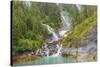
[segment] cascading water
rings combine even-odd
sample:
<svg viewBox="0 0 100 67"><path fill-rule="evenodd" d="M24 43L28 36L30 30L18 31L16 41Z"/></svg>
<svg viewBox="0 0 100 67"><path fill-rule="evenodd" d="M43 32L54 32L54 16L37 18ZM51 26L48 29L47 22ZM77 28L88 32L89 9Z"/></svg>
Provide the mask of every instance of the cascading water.
<svg viewBox="0 0 100 67"><path fill-rule="evenodd" d="M82 6L78 4L76 6L79 12L79 14L82 10Z"/></svg>
<svg viewBox="0 0 100 67"><path fill-rule="evenodd" d="M35 55L42 54L40 47L39 50L38 48L36 52Z"/></svg>
<svg viewBox="0 0 100 67"><path fill-rule="evenodd" d="M49 25L45 24L42 24L45 25L47 28L49 33L53 35L52 38L52 42L60 40L59 39L59 38L55 32L54 33L53 27L52 29ZM57 44L55 44L57 48L57 51L55 52L58 52L51 56L58 56L59 55L62 48L62 46ZM49 56L50 51L47 47L47 45L46 43L44 47L48 50L46 50L46 55Z"/></svg>
<svg viewBox="0 0 100 67"><path fill-rule="evenodd" d="M68 15L68 13L64 11L61 9L60 8L61 14L60 12L61 16L62 24L62 28L59 32L59 35L62 36L60 37L65 36L65 34L70 28L71 24L71 20Z"/></svg>
<svg viewBox="0 0 100 67"><path fill-rule="evenodd" d="M57 53L60 54L62 52L60 52L62 48L62 45L57 45L58 50Z"/></svg>
<svg viewBox="0 0 100 67"><path fill-rule="evenodd" d="M38 55L39 51L39 49L38 49L35 54L36 55Z"/></svg>
<svg viewBox="0 0 100 67"><path fill-rule="evenodd" d="M69 17L67 12L62 9L63 7L59 5L61 4L57 3L57 6L62 7L58 9L60 9L60 18L62 22L61 21L62 25L58 32L60 32L58 34L60 35L59 38L56 32L55 32L53 28L46 24L43 24L47 29L50 35L51 38L52 37L52 38L50 42L45 42L43 47L42 45L42 48L39 48L36 52L35 54L41 56L39 55L43 56L42 60L40 59L34 62L32 62L32 64L35 63L33 64L37 63L40 64L38 63L42 64L47 63L51 63L52 62L53 64L54 62L54 60L57 64L60 60L61 62L59 63L66 62L64 61L69 62L70 61L69 57L67 61L64 57L62 60L61 52L63 55L63 52L68 52L66 53L67 55L72 52L73 53L79 51L77 52L83 53L83 50L85 54L86 53L90 52L88 53L95 52L97 47L95 43L95 46L94 43L88 43L91 44L86 47L84 47L82 48L83 47L78 48L78 50L75 48L76 49L72 48L63 48L61 43L58 42L60 41L60 37L63 37L61 38L68 36L66 35L67 31L69 31L71 25L71 21L70 17ZM82 9L81 7L83 6L77 5L76 6L78 10L79 13L80 11L81 13ZM55 49L52 51L50 50ZM55 43L56 42L57 42L59 43ZM51 47L47 47L50 46L51 46ZM55 47L52 46L57 46ZM76 57L75 60L76 62ZM51 37L51 33L52 35ZM48 61L52 61L50 62ZM94 45L91 45L92 44ZM85 48L85 51L84 49ZM44 57L45 56L47 57ZM42 63L43 62L45 63Z"/></svg>
<svg viewBox="0 0 100 67"><path fill-rule="evenodd" d="M68 14L64 11L61 11L61 19L64 27L65 26L68 28L70 25L70 21L71 23L69 16L68 18Z"/></svg>
<svg viewBox="0 0 100 67"><path fill-rule="evenodd" d="M45 25L47 28L49 33L53 35L52 41L53 39L53 41L57 41L59 39L57 35L54 31L55 30L48 25L46 24L42 24Z"/></svg>
<svg viewBox="0 0 100 67"><path fill-rule="evenodd" d="M58 49L56 54L52 55L53 57L60 56L62 47L62 45L58 45L57 43L57 49Z"/></svg>
<svg viewBox="0 0 100 67"><path fill-rule="evenodd" d="M46 56L49 56L49 50L46 43L45 44L44 48L46 49L45 54L46 52Z"/></svg>
<svg viewBox="0 0 100 67"><path fill-rule="evenodd" d="M67 36L65 33L70 29L71 23L71 19L69 17L67 12L62 10L62 8L58 3L57 6L61 7L60 10L61 19L62 23L62 29L61 27L59 33L60 37ZM46 24L43 24L47 29L50 35L51 34L52 34L51 38L52 36L51 43L56 46L56 54L55 52L51 55L54 56L59 56L61 53L62 48L62 44L58 44L58 43L57 44L53 44L53 42L57 41L58 42L59 38L60 39L56 33L55 32L53 28ZM46 47L48 46L47 42L44 47L46 49L45 52L46 56L49 56L50 54L50 48ZM51 49L52 49L52 48L51 47ZM55 49L55 48L54 47L54 49Z"/></svg>

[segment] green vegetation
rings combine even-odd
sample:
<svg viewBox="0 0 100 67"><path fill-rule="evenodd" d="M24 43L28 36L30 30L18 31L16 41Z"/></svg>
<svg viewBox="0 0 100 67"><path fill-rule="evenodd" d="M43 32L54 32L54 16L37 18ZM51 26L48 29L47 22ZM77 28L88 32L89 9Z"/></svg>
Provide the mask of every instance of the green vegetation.
<svg viewBox="0 0 100 67"><path fill-rule="evenodd" d="M37 49L42 47L47 39L48 39L48 35L50 36L50 34L48 34L48 31L46 27L42 24L47 24L54 29L55 32L59 32L58 31L61 27L62 26L61 19L60 9L63 8L63 10L67 13L68 13L69 18L71 19L72 23L70 31L67 32L67 37L62 38L62 43L64 47L77 47L78 44L81 38L87 41L88 43L87 35L86 35L89 30L95 26L96 26L97 18L96 13L96 9L98 9L94 6L89 6L84 5L81 7L82 9L80 12L77 7L75 5L69 4L70 5L63 4L59 4L59 7L57 4L53 3L43 3L39 2L39 3L29 1L12 1L12 50L14 56L17 52L24 51L36 51Z"/></svg>
<svg viewBox="0 0 100 67"><path fill-rule="evenodd" d="M80 6L80 9L82 10L77 9L79 8L75 6L77 5L67 4L69 5L63 4L60 5L64 8L62 9L67 12L69 17L70 17L73 23L73 26L71 27L73 27L78 24L83 23L84 20L94 15L95 15L96 18L96 10L97 10L96 6L86 5L84 5ZM89 21L88 23L90 23Z"/></svg>
<svg viewBox="0 0 100 67"><path fill-rule="evenodd" d="M70 11L67 12L69 12L69 16L73 19L73 23L74 23L72 26L71 30L65 34L67 34L67 37L63 38L62 41L64 47L74 47L74 48L78 47L78 45L80 41L80 39L84 39L87 43L88 42L87 33L95 26L96 26L97 21L95 20L97 20L96 7L94 6L83 6L84 10L79 13L78 13L77 9L76 11L73 10L77 8L73 7L71 6L73 5L67 7L71 7L74 9L72 9L68 8L68 11L70 9ZM67 10L66 7L65 9ZM70 12L71 11L71 14Z"/></svg>
<svg viewBox="0 0 100 67"><path fill-rule="evenodd" d="M42 46L44 42L47 37L48 34L47 29L46 27L41 24L47 24L54 28L57 32L57 30L60 26L60 12L56 4L55 4L39 3L23 1L12 1L12 13L13 11L12 16L12 40L13 54L15 54L17 52L21 51L30 50L32 51L38 49L36 48L41 48L41 46Z"/></svg>

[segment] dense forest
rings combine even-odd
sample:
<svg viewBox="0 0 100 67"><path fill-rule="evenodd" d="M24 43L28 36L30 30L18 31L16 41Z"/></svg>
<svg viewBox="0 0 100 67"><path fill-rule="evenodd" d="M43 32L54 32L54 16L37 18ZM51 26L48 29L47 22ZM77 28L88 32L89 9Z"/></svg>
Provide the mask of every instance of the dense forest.
<svg viewBox="0 0 100 67"><path fill-rule="evenodd" d="M41 47L42 46L44 41L45 41L45 39L47 36L47 32L46 28L42 25L43 23L48 24L54 28L56 31L59 28L61 23L59 22L61 21L60 18L60 13L56 4L52 4L40 3L31 3L31 5L28 5L28 4L24 2L19 2L16 1L12 2L13 7L12 5L12 8L13 13L12 14L12 35L13 39L12 37L13 42L12 40L13 46L13 52L28 50L34 50Z"/></svg>
<svg viewBox="0 0 100 67"><path fill-rule="evenodd" d="M90 43L91 40L89 38L89 34L94 28L96 31L97 23L97 8L96 6L86 5L66 4L68 5L61 3L57 4L53 3L38 2L24 1L12 1L12 55L15 56L18 54L23 53L27 51L34 52L34 53L39 49L43 48L45 42L51 42L52 39L51 36L56 33L59 38L56 42L61 43L63 48L78 48L80 45L81 39L84 43L83 46L89 45L87 44ZM66 18L65 21L66 22L68 23L70 28L68 29L68 26L63 25L64 15L68 17L69 19ZM60 36L59 31L61 31L64 27L65 31L67 29L69 30L62 36ZM53 33L48 32L48 29L51 27L53 29ZM96 34L98 32L91 32L94 33L96 37ZM96 38L92 37L95 41L96 43ZM51 44L55 44L54 42ZM67 36L64 36L65 35Z"/></svg>

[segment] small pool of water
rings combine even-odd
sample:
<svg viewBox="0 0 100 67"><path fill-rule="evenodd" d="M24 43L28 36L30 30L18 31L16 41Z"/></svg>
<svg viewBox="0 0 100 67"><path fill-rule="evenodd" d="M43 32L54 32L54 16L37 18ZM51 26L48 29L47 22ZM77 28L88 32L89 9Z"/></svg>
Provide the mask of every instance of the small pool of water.
<svg viewBox="0 0 100 67"><path fill-rule="evenodd" d="M61 56L55 56L57 57L49 56L48 57L44 57L34 61L27 62L16 64L13 65L16 66L20 66L33 65L38 65L51 64L56 64L67 63L71 63L76 62L76 59L72 58L65 58Z"/></svg>

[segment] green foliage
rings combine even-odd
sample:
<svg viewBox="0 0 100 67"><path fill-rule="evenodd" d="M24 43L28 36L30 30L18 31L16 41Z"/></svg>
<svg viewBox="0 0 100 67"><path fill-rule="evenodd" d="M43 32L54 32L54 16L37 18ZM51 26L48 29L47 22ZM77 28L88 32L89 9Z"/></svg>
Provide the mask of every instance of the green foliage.
<svg viewBox="0 0 100 67"><path fill-rule="evenodd" d="M76 26L76 25L81 23L81 22L95 14L96 15L97 6L96 8L96 6L88 5L80 5L81 9L81 11L79 11L77 7L75 6L77 5L68 4L70 5L62 4L60 5L64 8L62 9L67 12L69 17L70 17L73 23L72 27Z"/></svg>
<svg viewBox="0 0 100 67"><path fill-rule="evenodd" d="M68 33L67 32L67 37L63 38L62 39L62 44L65 46L69 47L70 44L71 46L70 47L77 47L78 41L79 43L80 38L84 38L87 37L86 34L95 24L96 26L96 7L94 6L82 6L83 9L80 13L78 10L76 6L74 5L68 4L70 5L60 4L59 6L53 3L43 3L39 2L39 3L28 1L12 1L12 32L12 38L13 54L14 54L19 51L31 50L32 51L42 47L48 36L48 31L46 27L44 26L43 25L43 24L47 24L53 28L55 32L58 32L59 28L60 28L62 23L61 24L60 7L63 8L64 11L68 13L68 15L71 19L73 23L72 22L72 27Z"/></svg>
<svg viewBox="0 0 100 67"><path fill-rule="evenodd" d="M53 27L56 31L60 25L60 21L59 17L60 15L57 5L53 4L42 3L38 3L25 1L12 1L12 13L13 11L12 16L12 40L13 52L14 54L19 51L32 50L32 51L42 47L44 40L45 42L46 37L48 34L47 28L41 24L44 24L42 23L46 24L51 25L49 26Z"/></svg>
<svg viewBox="0 0 100 67"><path fill-rule="evenodd" d="M84 39L85 39L86 43L88 41L87 37L87 33L95 26L97 21L96 8L95 6L82 6L84 7L84 11L79 15L77 16L80 18L82 19L80 19L75 22L74 21L75 25L74 23L73 26L69 32L67 33L67 37L63 38L63 41L62 42L64 47L75 47L73 48L77 47L77 46L79 43L81 38ZM74 19L76 19L75 17ZM78 22L79 21L81 22Z"/></svg>

